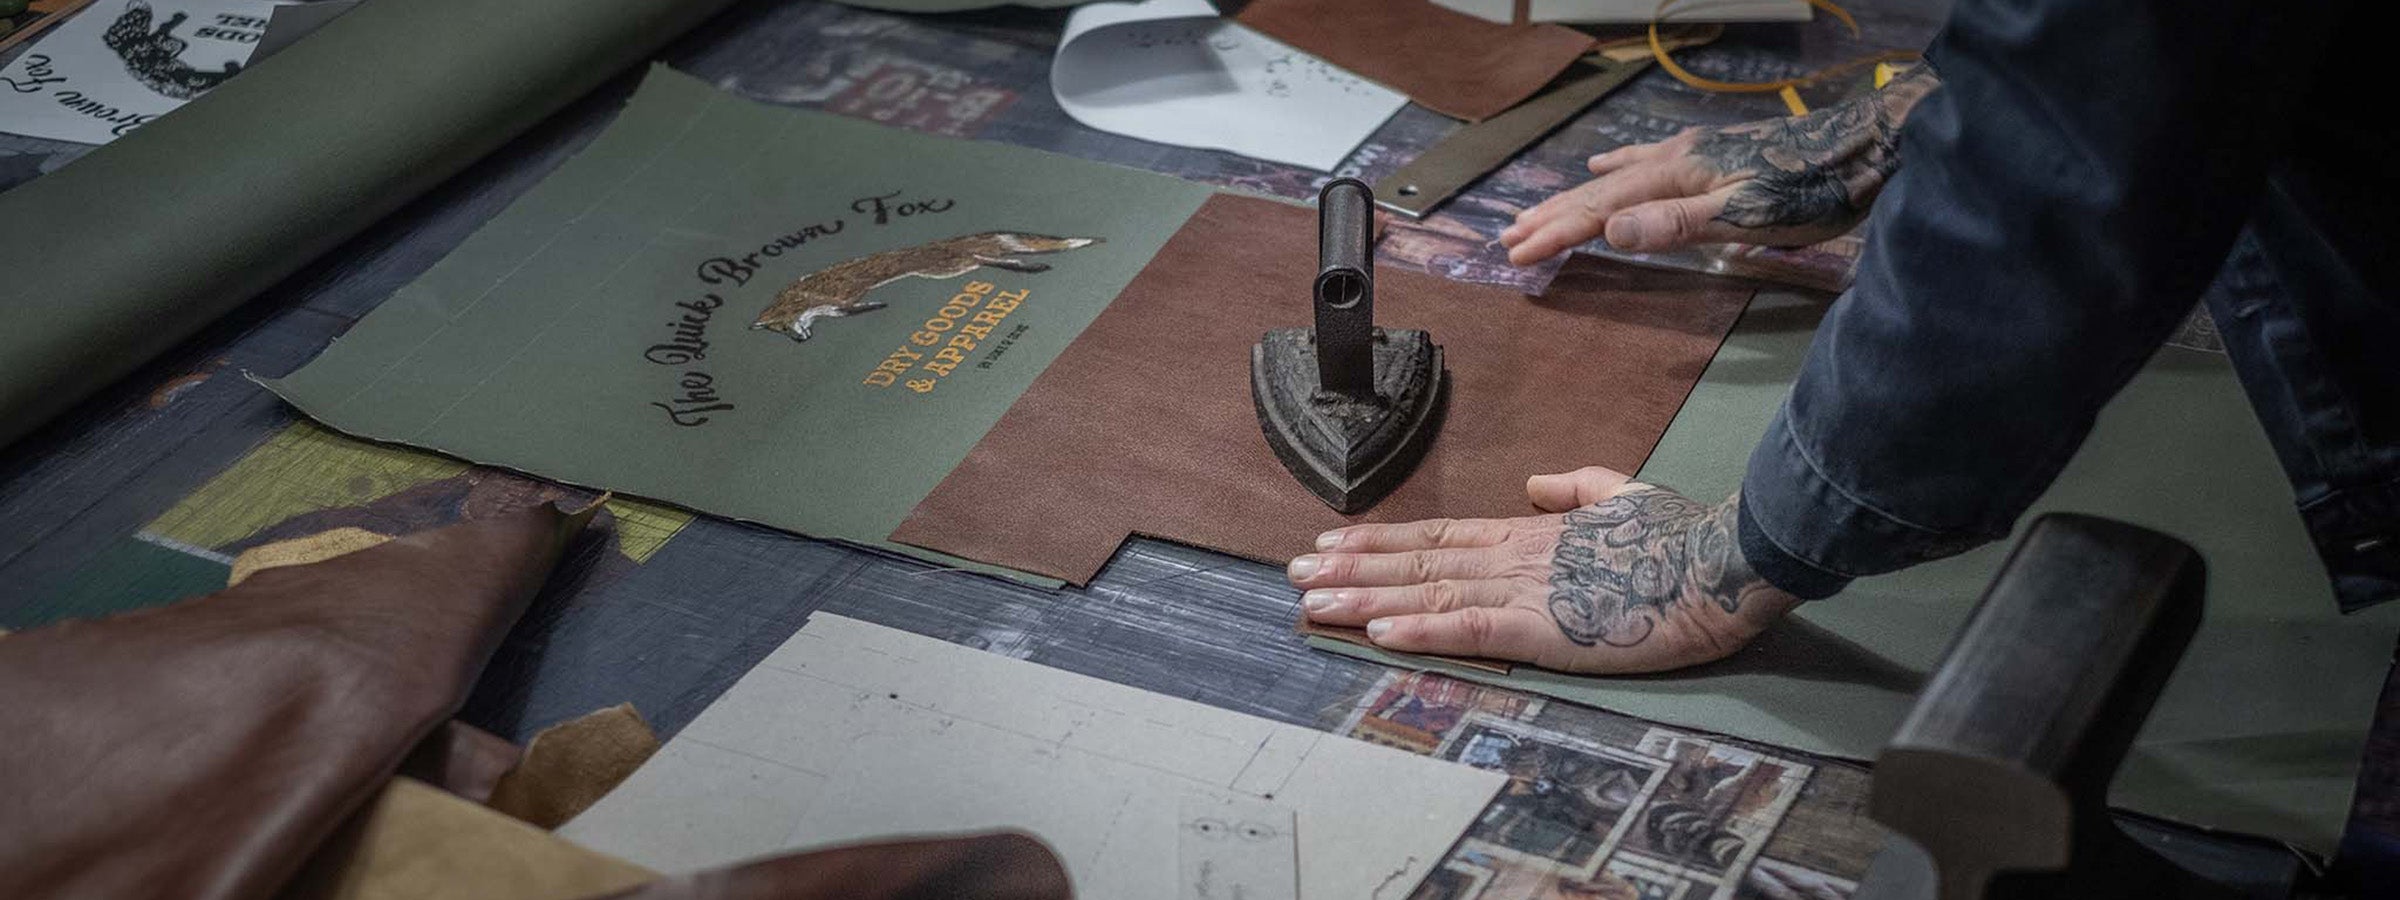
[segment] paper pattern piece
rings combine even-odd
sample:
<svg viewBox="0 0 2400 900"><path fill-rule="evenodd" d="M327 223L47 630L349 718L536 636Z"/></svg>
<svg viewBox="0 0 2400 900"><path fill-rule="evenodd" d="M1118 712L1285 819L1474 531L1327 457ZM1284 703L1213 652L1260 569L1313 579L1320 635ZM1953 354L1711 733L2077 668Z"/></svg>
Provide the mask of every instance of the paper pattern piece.
<svg viewBox="0 0 2400 900"><path fill-rule="evenodd" d="M1424 0L1252 0L1234 17L1244 24L1343 68L1406 94L1413 101L1447 115L1475 122L1497 114L1533 95L1594 46L1592 37L1559 25L1498 25L1444 9Z"/></svg>
<svg viewBox="0 0 2400 900"><path fill-rule="evenodd" d="M2118 775L2110 801L2125 808L2206 827L2269 836L2322 852L2332 850L2346 820L2368 729L2400 629L2400 605L2339 615L2322 567L2293 508L2289 487L2225 357L2170 347L2162 350L2103 412L2089 440L2031 512L2072 511L2109 516L2167 532L2199 547L2208 565L2207 616ZM1519 666L1506 676L1331 642L1311 641L1323 649L1539 693L1649 719L1836 757L1868 760L1887 740L2011 545L2001 541L1962 556L1856 582L1837 597L1811 603L1730 660L1655 678L1595 678ZM1751 308L1637 477L1715 499L1738 487L1748 454L1787 390L1809 345L1815 302L1786 298Z"/></svg>
<svg viewBox="0 0 2400 900"><path fill-rule="evenodd" d="M1407 101L1406 97L1219 15L1209 0L1147 0L1091 4L1070 15L1051 69L1051 88L1062 109L1081 123L1096 129L1166 144L1226 150L1254 158L1331 171Z"/></svg>
<svg viewBox="0 0 2400 900"><path fill-rule="evenodd" d="M238 73L251 56L277 4L260 0L99 0L35 43L0 71L0 131L89 144L105 144L201 95Z"/></svg>
<svg viewBox="0 0 2400 900"><path fill-rule="evenodd" d="M820 612L802 630L728 690L624 785L559 831L574 841L665 872L691 871L786 849L898 835L1020 827L1047 841L1067 863L1080 897L1176 897L1184 804L1267 803L1294 811L1301 897L1403 896L1474 821L1504 779L1492 773L1186 701Z"/></svg>
<svg viewBox="0 0 2400 900"><path fill-rule="evenodd" d="M1654 0L1429 0L1436 5L1495 23L1514 23L1517 9L1522 5L1528 23L1554 23L1643 24L1655 18L1660 5ZM1809 21L1814 11L1806 0L1688 0L1676 4L1668 20L1675 22L1732 22Z"/></svg>
<svg viewBox="0 0 2400 900"><path fill-rule="evenodd" d="M1276 564L1308 551L1320 531L1352 522L1529 515L1524 477L1600 464L1628 471L1640 467L1751 292L1718 279L1602 263L1561 276L1542 299L1388 266L1377 269L1376 319L1385 327L1424 328L1444 347L1452 385L1444 426L1416 471L1376 507L1358 516L1339 515L1297 483L1270 450L1257 424L1246 359L1265 330L1310 323L1309 283L1317 270L1316 212L1302 206L1224 194L1208 202L891 536L896 542L1079 583L1088 582L1132 533L1160 537Z"/></svg>
<svg viewBox="0 0 2400 900"><path fill-rule="evenodd" d="M880 542L1048 363L1115 296L1210 191L1179 179L997 144L930 137L830 115L760 105L659 67L607 132L299 372L270 385L309 414L339 430L827 538Z"/></svg>

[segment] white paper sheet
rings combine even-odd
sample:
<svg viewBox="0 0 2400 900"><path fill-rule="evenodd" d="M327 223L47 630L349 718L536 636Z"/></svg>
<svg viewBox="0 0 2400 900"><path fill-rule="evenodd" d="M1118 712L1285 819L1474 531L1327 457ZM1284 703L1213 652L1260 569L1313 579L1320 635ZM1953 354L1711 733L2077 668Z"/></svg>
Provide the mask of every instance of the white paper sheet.
<svg viewBox="0 0 2400 900"><path fill-rule="evenodd" d="M1227 150L1244 156L1331 171L1407 101L1404 96L1220 16L1208 0L1147 0L1135 3L1095 3L1078 8L1067 21L1051 73L1054 96L1067 113L1089 127L1160 143Z"/></svg>
<svg viewBox="0 0 2400 900"><path fill-rule="evenodd" d="M1667 20L1675 22L1725 22L1808 21L1813 11L1807 0L1678 0ZM1529 22L1622 23L1648 23L1660 8L1657 0L1529 0L1528 11ZM1494 22L1509 23L1514 12L1514 0L1432 0L1435 4Z"/></svg>
<svg viewBox="0 0 2400 900"><path fill-rule="evenodd" d="M1191 802L1268 802L1294 812L1301 898L1403 897L1482 811L1504 779L1495 773L1186 701L820 612L795 636L742 679L615 791L558 832L586 845L668 873L717 866L795 848L905 835L1017 827L1039 836L1059 853L1084 897L1176 898L1183 810Z"/></svg>
<svg viewBox="0 0 2400 900"><path fill-rule="evenodd" d="M104 144L208 91L249 60L277 3L266 0L98 0L36 41L0 73L0 131L87 144Z"/></svg>

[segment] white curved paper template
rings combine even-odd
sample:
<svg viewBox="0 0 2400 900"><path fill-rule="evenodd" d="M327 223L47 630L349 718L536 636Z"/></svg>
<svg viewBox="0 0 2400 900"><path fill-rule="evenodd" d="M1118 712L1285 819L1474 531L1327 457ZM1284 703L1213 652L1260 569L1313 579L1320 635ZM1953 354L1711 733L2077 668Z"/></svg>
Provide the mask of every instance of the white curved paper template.
<svg viewBox="0 0 2400 900"><path fill-rule="evenodd" d="M1221 16L1206 0L1149 0L1090 4L1077 9L1068 20L1052 70L1053 93L1063 109L1080 122L1096 129L1166 144L1225 150L1255 158L1330 171L1407 101L1405 97Z"/></svg>

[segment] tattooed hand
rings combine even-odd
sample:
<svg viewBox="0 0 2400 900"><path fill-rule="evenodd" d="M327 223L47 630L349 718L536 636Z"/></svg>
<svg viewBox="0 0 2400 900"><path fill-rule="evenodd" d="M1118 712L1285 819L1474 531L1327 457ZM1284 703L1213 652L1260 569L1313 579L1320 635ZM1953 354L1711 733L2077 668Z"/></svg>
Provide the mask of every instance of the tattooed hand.
<svg viewBox="0 0 2400 900"><path fill-rule="evenodd" d="M1660 143L1627 146L1590 158L1588 168L1596 178L1521 213L1499 237L1514 264L1527 266L1605 234L1608 244L1626 251L1660 252L1713 241L1800 247L1839 236L1856 225L1899 162L1897 138L1909 110L1939 83L1929 67L1919 65L1873 93L1801 116L1712 128L1693 128Z"/></svg>
<svg viewBox="0 0 2400 900"><path fill-rule="evenodd" d="M1714 508L1599 467L1528 480L1528 493L1537 508L1564 513L1503 520L1432 520L1407 524L1353 526L1320 535L1317 553L1295 559L1288 570L1310 619L1326 625L1365 626L1376 644L1393 650L1513 659L1565 671L1612 673L1659 671L1725 658L1799 602L1758 577L1743 558L1737 537L1738 495Z"/></svg>

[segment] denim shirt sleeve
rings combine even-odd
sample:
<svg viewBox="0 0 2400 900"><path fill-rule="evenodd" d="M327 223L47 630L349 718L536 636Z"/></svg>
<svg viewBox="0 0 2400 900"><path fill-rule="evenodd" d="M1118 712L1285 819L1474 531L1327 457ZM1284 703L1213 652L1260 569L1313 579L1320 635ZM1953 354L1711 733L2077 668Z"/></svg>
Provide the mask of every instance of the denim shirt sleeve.
<svg viewBox="0 0 2400 900"><path fill-rule="evenodd" d="M2291 130L2287 104L2307 81L2289 61L2305 57L2324 20L2236 0L1962 0L1928 54L1944 84L1917 105L1900 135L1902 165L1875 204L1857 279L1822 322L1794 388L1749 461L1742 492L1741 549L1764 578L1803 599L1830 596L1854 577L1892 571L2003 538L2079 447L2100 409L2141 367L2194 305L2259 195L2268 163Z"/></svg>

